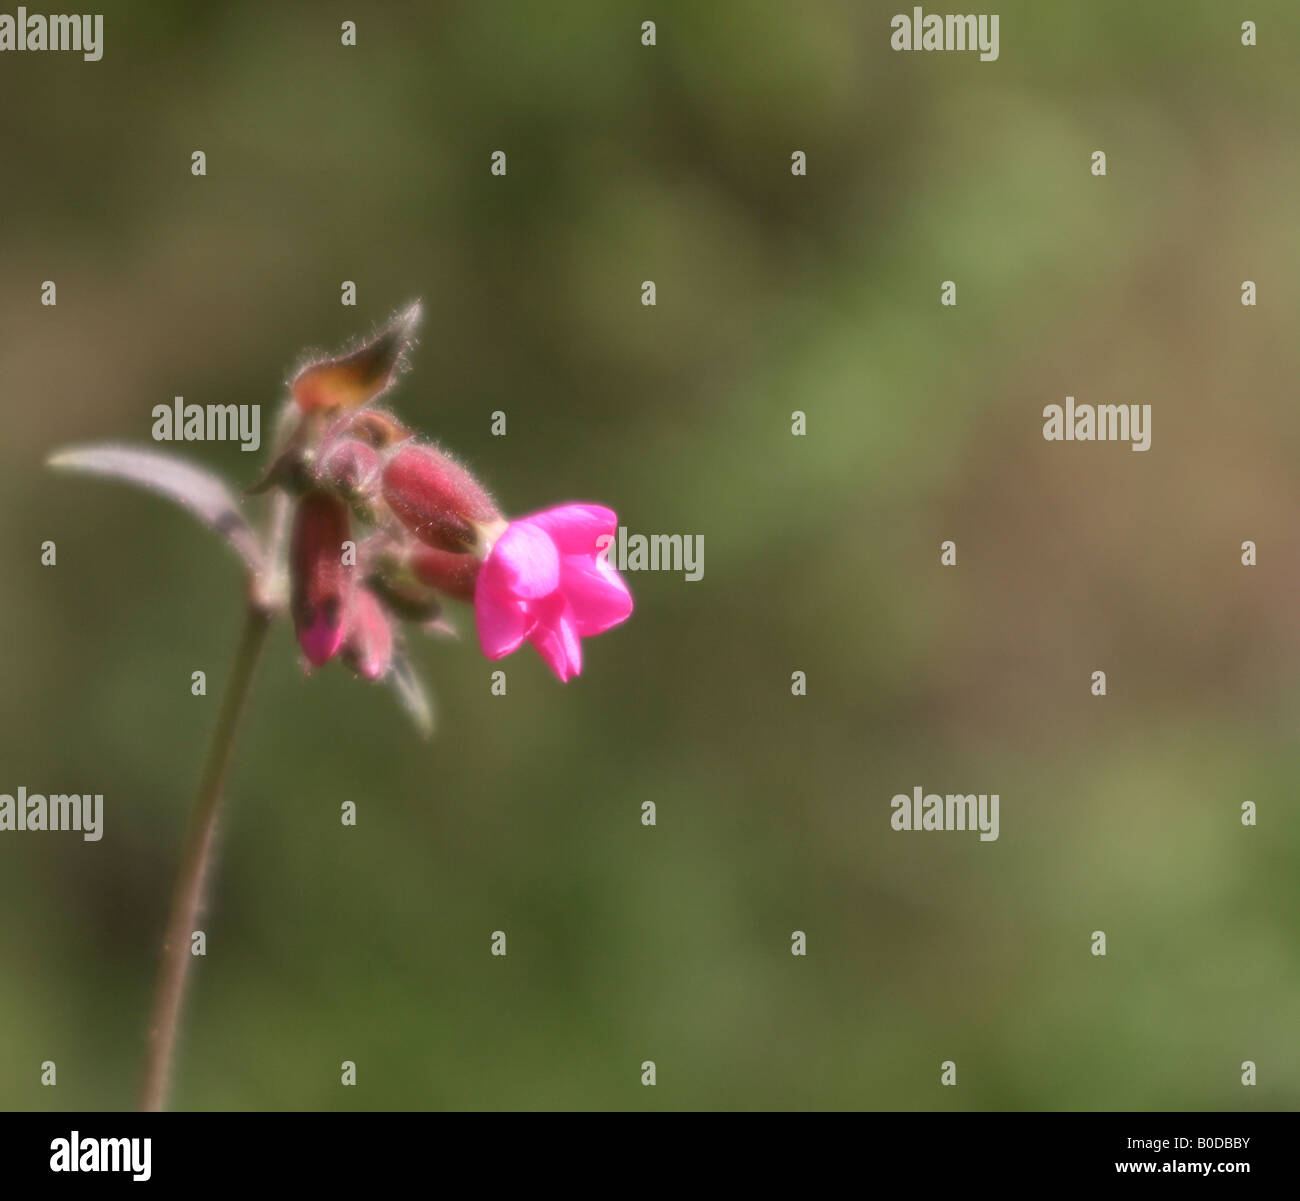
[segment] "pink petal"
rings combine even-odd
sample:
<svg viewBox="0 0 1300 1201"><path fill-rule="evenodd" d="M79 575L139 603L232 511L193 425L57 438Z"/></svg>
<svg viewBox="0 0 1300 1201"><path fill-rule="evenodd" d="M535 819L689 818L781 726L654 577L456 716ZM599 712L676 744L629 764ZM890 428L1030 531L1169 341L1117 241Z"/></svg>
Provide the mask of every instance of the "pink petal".
<svg viewBox="0 0 1300 1201"><path fill-rule="evenodd" d="M526 518L511 523L494 545L482 569L480 586L492 592L505 593L524 599L546 596L555 591L559 582L559 557L555 545L547 533Z"/></svg>
<svg viewBox="0 0 1300 1201"><path fill-rule="evenodd" d="M480 585L476 591L474 603L477 629L484 654L490 659L499 659L518 649L533 624L522 602L507 593Z"/></svg>
<svg viewBox="0 0 1300 1201"><path fill-rule="evenodd" d="M593 554L602 549L596 542L603 534L613 538L617 531L617 517L613 511L602 506L587 504L567 504L546 510L523 519L546 530L562 554Z"/></svg>
<svg viewBox="0 0 1300 1201"><path fill-rule="evenodd" d="M624 581L615 568L602 557L587 559L580 556L565 556L562 562L561 590L569 604L577 634L586 637L596 635L626 620L633 610L633 599Z"/></svg>
<svg viewBox="0 0 1300 1201"><path fill-rule="evenodd" d="M562 683L580 674L582 663L581 645L574 623L566 607L557 614L553 614L549 622L539 622L527 638Z"/></svg>

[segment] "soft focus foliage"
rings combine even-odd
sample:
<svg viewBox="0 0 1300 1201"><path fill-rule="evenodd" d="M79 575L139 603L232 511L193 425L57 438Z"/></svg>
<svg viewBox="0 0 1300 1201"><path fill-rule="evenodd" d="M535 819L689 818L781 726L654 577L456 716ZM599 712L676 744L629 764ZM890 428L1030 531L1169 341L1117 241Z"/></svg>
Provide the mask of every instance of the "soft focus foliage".
<svg viewBox="0 0 1300 1201"><path fill-rule="evenodd" d="M889 52L891 3L660 4L657 47L639 45L640 14L610 3L394 5L359 14L316 4L169 5L107 2L103 62L14 54L0 75L5 180L0 289L0 562L4 676L0 788L104 792L105 837L0 835L0 1107L130 1106L169 886L200 759L237 632L238 562L155 498L44 471L46 453L71 439L146 441L155 402L276 402L304 344L333 348L418 294L425 303L421 340L393 394L403 420L458 449L509 514L587 496L608 502L632 531L703 534L705 578L633 573L636 619L589 646L582 676L562 689L532 654L485 662L461 608L461 642L411 643L441 702L438 736L418 742L392 700L338 671L303 680L287 625L272 639L231 782L219 869L182 1044L177 1107L1290 1107L1300 1103L1300 837L1294 800L1300 771L1300 459L1295 4L1001 2L1001 59ZM1153 449L1045 444L1039 411L1065 396L1154 406ZM917 784L938 791L999 791L1002 838L891 833L888 798ZM185 448L222 473L253 472L234 445ZM1242 17L1258 21L1261 46L1238 45ZM958 541L960 567L938 567L943 538ZM959 1088L938 1088L944 1058L960 1064ZM339 1088L341 1059L358 1062L358 1088ZM1259 829L1239 827L1241 801L1259 803ZM1244 1058L1261 1064L1257 1089L1237 1083ZM38 1086L43 1058L59 1062L58 1088ZM338 45L344 17L359 19L357 48ZM1244 538L1260 545L1258 568L1237 564ZM1259 283L1259 308L1239 304L1242 279ZM1094 148L1110 157L1105 181L1086 170ZM639 1086L641 1060L658 1062L658 1087ZM1094 929L1108 932L1107 959L1087 954ZM1091 698L1088 673L1101 668L1111 695ZM188 694L194 669L208 671L209 697ZM358 282L358 308L339 305L341 281ZM39 565L42 540L58 541L58 567ZM58 308L39 305L39 282L53 278ZM788 953L794 929L808 932L808 958ZM808 413L808 437L790 437L792 410Z"/></svg>

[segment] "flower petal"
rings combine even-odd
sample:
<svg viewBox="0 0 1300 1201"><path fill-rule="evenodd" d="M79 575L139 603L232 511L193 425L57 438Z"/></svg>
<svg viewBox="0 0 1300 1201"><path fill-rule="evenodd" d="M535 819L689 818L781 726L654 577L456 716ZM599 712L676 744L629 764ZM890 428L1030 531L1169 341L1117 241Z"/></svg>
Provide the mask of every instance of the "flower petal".
<svg viewBox="0 0 1300 1201"><path fill-rule="evenodd" d="M617 518L615 513L606 507L590 504L567 504L543 511L523 519L545 530L562 554L589 555L605 549L597 544L602 535L612 538L617 533Z"/></svg>
<svg viewBox="0 0 1300 1201"><path fill-rule="evenodd" d="M475 616L481 646L488 659L499 659L517 650L534 624L522 603L507 592L479 585L475 594Z"/></svg>
<svg viewBox="0 0 1300 1201"><path fill-rule="evenodd" d="M494 592L503 592L523 599L544 597L555 591L559 583L559 556L555 545L547 533L526 518L511 523L494 545L482 569L480 586Z"/></svg>
<svg viewBox="0 0 1300 1201"><path fill-rule="evenodd" d="M568 663L570 677L580 674L582 667L582 653L580 639L574 622L566 607L566 612L560 622L559 631L565 647Z"/></svg>
<svg viewBox="0 0 1300 1201"><path fill-rule="evenodd" d="M561 682L566 682L580 673L582 664L581 646L577 631L567 606L561 605L549 615L550 621L539 621L527 638Z"/></svg>
<svg viewBox="0 0 1300 1201"><path fill-rule="evenodd" d="M626 620L633 610L633 599L626 584L615 568L602 557L590 559L575 555L562 558L561 590L569 605L577 633L584 637L596 635Z"/></svg>

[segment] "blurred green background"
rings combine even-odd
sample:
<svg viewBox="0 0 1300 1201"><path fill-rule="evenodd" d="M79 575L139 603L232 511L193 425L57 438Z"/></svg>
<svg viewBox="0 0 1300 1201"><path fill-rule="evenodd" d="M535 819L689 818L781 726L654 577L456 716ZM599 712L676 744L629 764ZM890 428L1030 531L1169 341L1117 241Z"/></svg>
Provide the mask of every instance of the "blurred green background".
<svg viewBox="0 0 1300 1201"><path fill-rule="evenodd" d="M332 668L304 680L288 629L273 634L229 786L220 859L185 1024L174 1101L179 1108L1293 1108L1300 1099L1300 839L1293 783L1300 772L1300 468L1296 105L1300 15L1293 2L1000 3L1000 58L889 50L891 3L584 3L105 5L105 57L6 53L0 63L0 556L0 790L103 792L106 836L0 834L0 1107L132 1107L165 910L185 820L239 625L240 569L218 541L164 502L122 486L45 471L52 447L100 438L148 444L155 403L274 403L305 348L333 349L419 295L427 316L396 410L463 455L516 514L572 498L609 503L632 532L702 534L705 578L637 572L633 621L588 645L584 675L561 687L529 649L507 661L509 696L495 697L466 612L459 644L413 643L441 708L438 735L420 743L389 694ZM891 831L889 800L915 787L1001 794L1001 839ZM1071 394L1082 403L1151 403L1153 448L1044 442L1041 409ZM210 443L179 448L248 485L262 458ZM957 540L959 567L939 567L941 540ZM339 1086L341 1060L358 1063L358 1087ZM193 670L208 671L209 697L189 695ZM342 20L358 20L357 48L340 46ZM938 1085L944 1059L958 1063L958 1088ZM1092 150L1108 152L1109 176L1090 176ZM1258 542L1259 566L1240 566L1242 540Z"/></svg>

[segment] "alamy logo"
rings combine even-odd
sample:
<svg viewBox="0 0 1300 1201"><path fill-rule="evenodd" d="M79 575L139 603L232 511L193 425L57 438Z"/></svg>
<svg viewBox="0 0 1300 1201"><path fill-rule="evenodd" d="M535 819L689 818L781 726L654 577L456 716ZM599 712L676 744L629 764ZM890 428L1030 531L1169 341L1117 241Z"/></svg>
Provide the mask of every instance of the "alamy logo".
<svg viewBox="0 0 1300 1201"><path fill-rule="evenodd" d="M29 794L25 786L20 786L16 796L0 793L0 832L22 831L82 832L84 841L98 841L102 838L103 794Z"/></svg>
<svg viewBox="0 0 1300 1201"><path fill-rule="evenodd" d="M649 570L683 572L685 580L695 582L703 577L703 535L629 534L626 527L618 526L617 535L601 535L596 542L596 552L621 572Z"/></svg>
<svg viewBox="0 0 1300 1201"><path fill-rule="evenodd" d="M81 52L85 61L100 61L103 53L103 14L97 14L29 14L25 7L18 7L16 15L0 14L0 51L68 51Z"/></svg>
<svg viewBox="0 0 1300 1201"><path fill-rule="evenodd" d="M1042 411L1044 419L1043 438L1050 441L1130 441L1133 452L1143 452L1151 449L1151 404L1092 405L1076 404L1074 396L1067 396L1065 406L1053 404L1044 407Z"/></svg>
<svg viewBox="0 0 1300 1201"><path fill-rule="evenodd" d="M979 831L980 841L996 841L999 835L999 794L970 794L924 795L922 786L916 786L912 795L898 794L892 798L891 827L897 831Z"/></svg>
<svg viewBox="0 0 1300 1201"><path fill-rule="evenodd" d="M892 18L891 48L896 51L980 50L980 61L995 61L999 55L999 16L986 14L945 15L925 14L920 6L916 6L910 16L899 13Z"/></svg>
<svg viewBox="0 0 1300 1201"><path fill-rule="evenodd" d="M260 404L210 404L205 406L185 403L183 397L177 396L172 407L162 403L153 407L152 414L155 420L151 434L155 441L222 441L239 439L243 452L256 452L260 446Z"/></svg>
<svg viewBox="0 0 1300 1201"><path fill-rule="evenodd" d="M151 1177L151 1138L107 1138L83 1137L74 1129L68 1138L55 1138L51 1143L50 1172L130 1172L134 1181L148 1181Z"/></svg>

